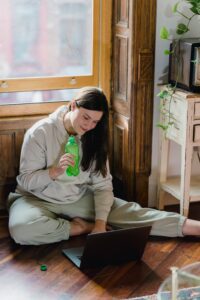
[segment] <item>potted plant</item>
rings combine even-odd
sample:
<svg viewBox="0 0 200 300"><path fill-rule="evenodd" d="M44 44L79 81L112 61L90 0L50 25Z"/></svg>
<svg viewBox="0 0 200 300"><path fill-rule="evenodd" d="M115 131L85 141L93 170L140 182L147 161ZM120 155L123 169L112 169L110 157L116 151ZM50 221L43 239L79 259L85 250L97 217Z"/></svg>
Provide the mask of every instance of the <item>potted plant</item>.
<svg viewBox="0 0 200 300"><path fill-rule="evenodd" d="M177 65L180 63L180 58L177 53L176 49L180 40L190 29L190 24L193 18L200 15L200 0L179 0L172 8L172 12L177 15L182 17L182 22L177 24L176 29L176 33L179 38L174 38L170 34L169 30L164 26L160 29L160 37L161 39L170 41L172 46L170 50L168 49L164 50L164 55L173 55ZM164 122L156 125L165 131L174 124L173 117L170 112L170 106L173 95L177 88L177 83L179 78L179 74L177 72L176 77L175 84L168 84L158 95L161 100L161 105L160 109L162 114L164 117ZM169 103L169 109L166 110L165 102L168 101ZM197 63L194 60L193 63Z"/></svg>

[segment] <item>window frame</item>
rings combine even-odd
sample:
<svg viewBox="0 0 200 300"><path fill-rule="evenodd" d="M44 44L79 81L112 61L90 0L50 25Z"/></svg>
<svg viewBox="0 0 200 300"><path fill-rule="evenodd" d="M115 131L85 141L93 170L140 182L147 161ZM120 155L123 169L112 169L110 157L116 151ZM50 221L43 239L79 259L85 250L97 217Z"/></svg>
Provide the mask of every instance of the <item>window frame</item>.
<svg viewBox="0 0 200 300"><path fill-rule="evenodd" d="M100 32L100 25L99 27L100 19L100 0L93 0L93 46L92 69L92 75L74 76L61 76L57 77L47 76L37 77L15 78L0 78L0 93L25 91L46 90L73 88L78 88L82 86L91 85L97 85L98 83L99 49L98 44Z"/></svg>
<svg viewBox="0 0 200 300"><path fill-rule="evenodd" d="M94 44L93 67L94 72L92 76L55 77L47 78L39 78L39 81L42 81L42 87L39 89L35 78L17 79L13 80L13 79L6 80L4 81L9 82L9 87L15 89L16 84L19 87L15 90L23 91L57 89L78 88L89 85L101 87L104 91L109 101L110 101L110 88L111 66L110 56L111 54L111 47L112 5L112 0L94 0L94 9L98 9L98 17L94 21ZM0 105L0 117L7 117L39 115L49 114L59 106L65 104L64 100L54 102L46 102L25 104L25 103L16 104ZM30 86L27 88L22 89L22 84L27 84L29 80ZM0 92L6 92L5 87L4 89L0 88ZM55 89L55 80L58 85ZM5 80L0 80L0 84ZM73 84L69 82L72 80ZM76 82L74 84L74 78Z"/></svg>

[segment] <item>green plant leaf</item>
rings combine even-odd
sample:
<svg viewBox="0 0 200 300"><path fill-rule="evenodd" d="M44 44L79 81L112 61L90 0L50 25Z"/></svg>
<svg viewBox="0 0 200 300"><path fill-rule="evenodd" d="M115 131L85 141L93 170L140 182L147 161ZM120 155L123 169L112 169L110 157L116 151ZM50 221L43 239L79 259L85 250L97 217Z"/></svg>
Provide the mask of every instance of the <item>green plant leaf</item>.
<svg viewBox="0 0 200 300"><path fill-rule="evenodd" d="M190 4L191 6L189 9L196 15L200 15L200 0L183 0L186 2Z"/></svg>
<svg viewBox="0 0 200 300"><path fill-rule="evenodd" d="M184 0L187 2L193 5L198 5L200 2L200 0Z"/></svg>
<svg viewBox="0 0 200 300"><path fill-rule="evenodd" d="M196 6L193 6L189 9L195 14L200 15L200 5Z"/></svg>
<svg viewBox="0 0 200 300"><path fill-rule="evenodd" d="M160 92L157 94L158 97L162 99L166 98L169 94L168 91L164 90Z"/></svg>
<svg viewBox="0 0 200 300"><path fill-rule="evenodd" d="M167 55L173 54L173 51L171 51L166 49L165 51L164 49L164 54Z"/></svg>
<svg viewBox="0 0 200 300"><path fill-rule="evenodd" d="M165 124L158 123L156 126L160 128L165 131L168 129L168 125L163 125Z"/></svg>
<svg viewBox="0 0 200 300"><path fill-rule="evenodd" d="M169 34L168 29L164 26L163 26L160 31L160 38L163 39L168 39L169 38Z"/></svg>
<svg viewBox="0 0 200 300"><path fill-rule="evenodd" d="M185 24L181 23L177 25L176 33L180 35L181 35L189 31L189 29Z"/></svg>
<svg viewBox="0 0 200 300"><path fill-rule="evenodd" d="M172 12L175 13L177 12L177 7L178 9L179 2L177 2L172 8Z"/></svg>

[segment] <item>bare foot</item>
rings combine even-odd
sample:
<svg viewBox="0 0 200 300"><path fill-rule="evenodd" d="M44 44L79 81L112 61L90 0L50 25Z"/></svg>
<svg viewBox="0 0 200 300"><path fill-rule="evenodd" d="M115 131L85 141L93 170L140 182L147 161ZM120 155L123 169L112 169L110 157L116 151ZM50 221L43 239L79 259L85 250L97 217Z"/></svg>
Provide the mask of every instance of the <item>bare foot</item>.
<svg viewBox="0 0 200 300"><path fill-rule="evenodd" d="M75 218L70 222L71 226L70 231L70 236L72 236L84 234L89 233L93 230L94 226L94 223L91 223L80 218L77 217Z"/></svg>
<svg viewBox="0 0 200 300"><path fill-rule="evenodd" d="M184 236L189 235L194 236L198 236L199 238L200 234L200 222L196 220L190 219L186 219L184 223L182 228L182 232Z"/></svg>

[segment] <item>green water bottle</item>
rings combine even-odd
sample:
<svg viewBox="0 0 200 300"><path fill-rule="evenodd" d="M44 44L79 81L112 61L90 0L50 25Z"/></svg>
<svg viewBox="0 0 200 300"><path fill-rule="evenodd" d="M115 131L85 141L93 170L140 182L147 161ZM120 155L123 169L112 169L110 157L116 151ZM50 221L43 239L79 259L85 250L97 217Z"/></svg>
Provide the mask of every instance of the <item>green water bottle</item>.
<svg viewBox="0 0 200 300"><path fill-rule="evenodd" d="M77 176L79 173L79 148L74 136L70 136L66 145L65 146L65 153L69 153L73 155L74 156L74 160L75 162L74 166L69 166L66 170L66 174L69 176Z"/></svg>

